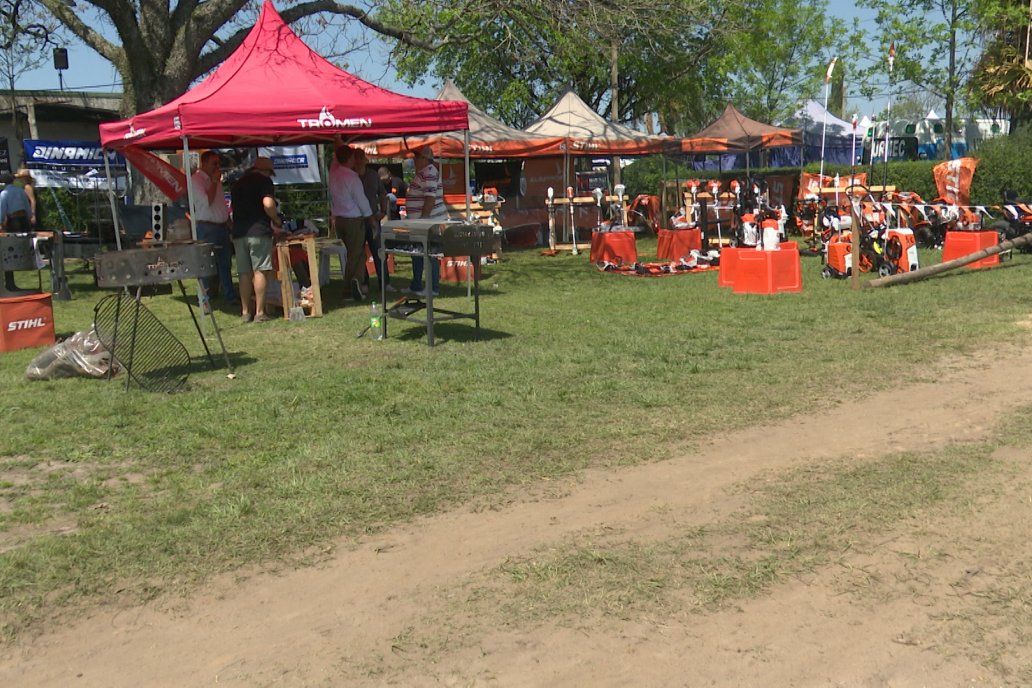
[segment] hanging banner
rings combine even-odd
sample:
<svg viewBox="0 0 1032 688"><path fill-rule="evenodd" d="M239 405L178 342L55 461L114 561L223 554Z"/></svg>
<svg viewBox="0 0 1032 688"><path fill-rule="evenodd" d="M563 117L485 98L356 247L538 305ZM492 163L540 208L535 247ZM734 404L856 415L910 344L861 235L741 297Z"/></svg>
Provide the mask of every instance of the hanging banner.
<svg viewBox="0 0 1032 688"><path fill-rule="evenodd" d="M150 152L135 146L126 146L123 151L127 160L172 201L177 201L186 195L187 191L186 177L181 170L176 168Z"/></svg>
<svg viewBox="0 0 1032 688"><path fill-rule="evenodd" d="M965 157L949 161L933 166L933 175L939 196L949 204L966 206L970 204L970 188L974 173L978 163L977 159Z"/></svg>
<svg viewBox="0 0 1032 688"><path fill-rule="evenodd" d="M322 181L321 177L317 145L312 144L300 146L282 146L262 147L258 148L258 155L271 158L276 173L273 179L276 185L307 183L318 183Z"/></svg>
<svg viewBox="0 0 1032 688"><path fill-rule="evenodd" d="M10 152L7 137L0 137L0 173L9 173L13 172L10 163Z"/></svg>
<svg viewBox="0 0 1032 688"><path fill-rule="evenodd" d="M72 141L23 139L24 161L27 167L49 166L97 168L102 170L104 166L104 152L98 141ZM111 166L124 168L126 164L124 157L113 151L107 151L108 161Z"/></svg>
<svg viewBox="0 0 1032 688"><path fill-rule="evenodd" d="M34 186L41 188L66 188L78 190L89 190L106 191L111 183L105 175L104 152L98 141L75 141L26 139L22 141L24 166L31 170ZM126 190L127 174L125 157L108 150L107 155L116 190L121 194Z"/></svg>
<svg viewBox="0 0 1032 688"><path fill-rule="evenodd" d="M523 177L526 183L523 187L524 207L544 206L548 187L552 187L555 197L565 197L565 191L564 185L570 178L563 176L563 156L534 158L524 160Z"/></svg>

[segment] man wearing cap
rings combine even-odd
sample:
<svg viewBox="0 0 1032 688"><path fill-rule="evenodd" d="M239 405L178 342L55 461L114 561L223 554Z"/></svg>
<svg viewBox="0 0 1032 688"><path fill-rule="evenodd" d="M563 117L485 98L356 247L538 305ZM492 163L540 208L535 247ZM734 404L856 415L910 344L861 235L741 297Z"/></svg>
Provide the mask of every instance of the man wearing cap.
<svg viewBox="0 0 1032 688"><path fill-rule="evenodd" d="M27 233L31 231L29 216L31 210L30 201L22 188L14 183L14 176L9 173L0 176L0 182L4 185L0 193L0 230L9 233ZM10 271L4 271L5 288L12 291L17 289L14 279L14 273Z"/></svg>
<svg viewBox="0 0 1032 688"><path fill-rule="evenodd" d="M267 281L274 278L272 259L273 243L273 229L282 229L277 209L272 178L275 174L272 160L266 157L258 157L252 167L232 185L231 200L233 211L232 235L239 277L239 292L241 303L242 322L263 322L271 319L265 311Z"/></svg>
<svg viewBox="0 0 1032 688"><path fill-rule="evenodd" d="M346 290L350 290L350 297L356 300L362 300L365 296L361 286L365 261L364 248L366 223L370 221L373 213L365 194L361 180L356 172L357 160L356 150L349 146L339 145L336 149L329 173L328 182L334 231L347 249L347 258L344 272Z"/></svg>
<svg viewBox="0 0 1032 688"><path fill-rule="evenodd" d="M433 154L430 146L424 145L414 150L416 174L408 186L406 198L406 218L411 219L449 219L443 200L443 189L440 174L433 162ZM431 278L426 288L422 285L423 279L424 259L415 255L412 260L413 277L409 287L401 291L408 294L423 294L430 289L435 296L439 294L440 278L440 263L436 260L431 260Z"/></svg>
<svg viewBox="0 0 1032 688"><path fill-rule="evenodd" d="M19 168L15 174L15 183L22 188L29 200L30 208L29 222L32 228L37 228L37 224L39 220L39 215L32 174L30 170L26 168Z"/></svg>
<svg viewBox="0 0 1032 688"><path fill-rule="evenodd" d="M201 154L199 167L191 177L198 240L214 244L218 283L225 302L234 302L237 298L232 275L232 254L233 248L230 236L229 211L225 201L221 170L221 161L219 155L211 149ZM215 279L208 278L204 280L206 290L210 295L215 285Z"/></svg>

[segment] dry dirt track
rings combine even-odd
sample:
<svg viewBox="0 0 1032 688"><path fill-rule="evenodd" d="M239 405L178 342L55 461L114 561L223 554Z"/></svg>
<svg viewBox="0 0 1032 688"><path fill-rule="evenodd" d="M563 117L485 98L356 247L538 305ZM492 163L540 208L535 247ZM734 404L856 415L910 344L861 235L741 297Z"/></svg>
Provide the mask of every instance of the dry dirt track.
<svg viewBox="0 0 1032 688"><path fill-rule="evenodd" d="M115 610L106 607L70 626L52 629L0 652L0 685L5 686L399 686L919 686L1018 685L1012 675L972 662L963 643L950 647L948 620L971 613L979 596L955 594L961 584L971 591L1015 560L1032 561L1027 534L1032 518L1027 457L1016 451L1000 454L1020 475L972 518L939 524L941 542L910 542L907 531L891 534L892 546L857 555L849 564L784 584L733 609L713 613L654 618L510 625L503 619L462 619L461 604L440 621L446 646L423 648L405 638L436 635L427 610L439 609L446 592L508 559L605 525L645 539L729 515L735 506L725 489L762 472L848 455L861 460L900 450L922 450L986 436L1000 417L1032 401L1032 349L945 361L938 381L909 388L905 403L897 392L839 404L819 415L730 435L674 460L620 470L592 472L496 511L448 513L401 527L341 551L319 567L214 582L190 599ZM920 563L920 571L911 570L897 552L949 547L951 555ZM859 571L875 572L877 595L843 594ZM1003 661L1006 666L1032 666L1027 646ZM862 419L881 418L877 435Z"/></svg>

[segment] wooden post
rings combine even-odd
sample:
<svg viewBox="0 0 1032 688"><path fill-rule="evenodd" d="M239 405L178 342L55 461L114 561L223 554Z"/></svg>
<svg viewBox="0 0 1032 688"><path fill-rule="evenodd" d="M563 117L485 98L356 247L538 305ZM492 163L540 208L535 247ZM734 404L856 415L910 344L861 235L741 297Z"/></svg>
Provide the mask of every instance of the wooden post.
<svg viewBox="0 0 1032 688"><path fill-rule="evenodd" d="M1022 236L953 260L912 271L875 279L864 284L864 288L877 288L918 281L954 269L961 267L999 253L1023 246L1032 245L1032 231Z"/></svg>
<svg viewBox="0 0 1032 688"><path fill-rule="evenodd" d="M859 267L860 259L860 229L859 214L861 211L861 206L857 199L851 199L851 207L850 211L851 223L851 261L852 265L851 272L851 288L857 290L861 288L859 276L860 271Z"/></svg>

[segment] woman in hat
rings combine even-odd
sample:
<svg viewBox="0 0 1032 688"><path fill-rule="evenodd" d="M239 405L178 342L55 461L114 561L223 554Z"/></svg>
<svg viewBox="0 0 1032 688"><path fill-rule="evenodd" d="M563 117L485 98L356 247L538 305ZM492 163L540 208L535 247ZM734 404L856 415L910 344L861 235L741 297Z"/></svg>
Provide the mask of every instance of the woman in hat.
<svg viewBox="0 0 1032 688"><path fill-rule="evenodd" d="M24 168L20 168L15 174L15 183L22 187L29 200L30 205L29 222L32 229L36 229L37 223L37 201L34 190L33 179L30 169Z"/></svg>

